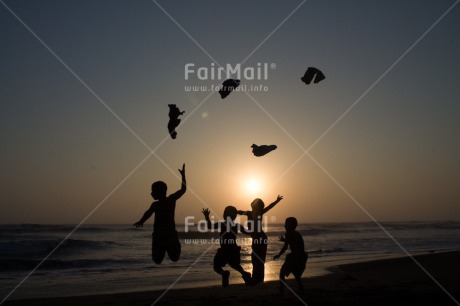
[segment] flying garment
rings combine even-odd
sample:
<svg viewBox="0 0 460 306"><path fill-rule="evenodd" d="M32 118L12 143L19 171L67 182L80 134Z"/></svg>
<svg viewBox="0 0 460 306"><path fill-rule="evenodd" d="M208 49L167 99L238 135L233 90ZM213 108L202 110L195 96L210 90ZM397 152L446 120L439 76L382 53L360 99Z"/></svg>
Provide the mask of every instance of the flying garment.
<svg viewBox="0 0 460 306"><path fill-rule="evenodd" d="M263 156L267 154L276 149L277 149L277 146L275 145L261 145L259 146L255 144L254 144L250 147L252 147L252 151L254 155L254 156L259 157Z"/></svg>
<svg viewBox="0 0 460 306"><path fill-rule="evenodd" d="M176 139L177 135L177 133L175 130L179 125L181 121L178 117L186 112L184 111L180 111L178 107L174 104L168 104L169 108L169 114L168 130L172 139Z"/></svg>
<svg viewBox="0 0 460 306"><path fill-rule="evenodd" d="M312 81L316 84L325 79L325 77L323 73L319 70L318 69L313 67L309 67L306 71L304 75L301 79L306 85L310 84L314 77L314 81Z"/></svg>
<svg viewBox="0 0 460 306"><path fill-rule="evenodd" d="M220 94L222 99L226 98L232 91L240 85L240 80L236 79L226 79L222 84L222 86L220 90L219 91Z"/></svg>

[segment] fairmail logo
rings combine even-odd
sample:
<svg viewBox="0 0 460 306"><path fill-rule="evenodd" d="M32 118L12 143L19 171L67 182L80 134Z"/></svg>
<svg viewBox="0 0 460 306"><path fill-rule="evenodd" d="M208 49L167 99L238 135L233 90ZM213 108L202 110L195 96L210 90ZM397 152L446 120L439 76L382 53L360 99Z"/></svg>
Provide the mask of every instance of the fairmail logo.
<svg viewBox="0 0 460 306"><path fill-rule="evenodd" d="M272 63L271 64L265 63L259 63L254 67L249 66L242 68L241 64L237 64L233 66L231 64L227 64L224 66L218 66L214 63L211 63L209 67L198 67L193 63L186 63L184 69L184 74L185 80L189 80L191 77L195 77L201 80L221 80L233 78L239 79L250 80L267 80L268 78L269 70L272 70L276 68L276 64Z"/></svg>

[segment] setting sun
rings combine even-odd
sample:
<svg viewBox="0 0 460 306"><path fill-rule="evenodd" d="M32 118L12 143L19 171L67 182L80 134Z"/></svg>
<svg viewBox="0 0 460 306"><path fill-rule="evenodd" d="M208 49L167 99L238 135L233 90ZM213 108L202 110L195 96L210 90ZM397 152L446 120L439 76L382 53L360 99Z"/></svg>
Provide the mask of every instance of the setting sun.
<svg viewBox="0 0 460 306"><path fill-rule="evenodd" d="M259 192L261 188L261 185L259 181L255 179L249 179L246 183L246 190L251 194L255 194Z"/></svg>

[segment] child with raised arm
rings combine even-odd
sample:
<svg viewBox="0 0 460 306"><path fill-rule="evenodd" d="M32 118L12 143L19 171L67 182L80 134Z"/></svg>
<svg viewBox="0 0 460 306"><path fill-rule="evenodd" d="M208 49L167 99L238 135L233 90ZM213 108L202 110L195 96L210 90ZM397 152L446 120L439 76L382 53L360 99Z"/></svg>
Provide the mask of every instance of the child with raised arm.
<svg viewBox="0 0 460 306"><path fill-rule="evenodd" d="M208 229L219 229L220 237L220 246L214 258L214 263L213 265L214 271L222 276L222 287L228 287L230 272L222 269L227 264L238 272L240 272L246 284L248 284L251 278L251 274L244 271L240 264L241 261L240 254L241 247L237 245L236 238L236 233L240 232L249 235L243 226L237 223L233 223L233 221L237 215L237 209L232 206L227 206L225 209L223 214L225 221L216 223L213 224L209 218L209 209L203 209L202 212L207 222Z"/></svg>
<svg viewBox="0 0 460 306"><path fill-rule="evenodd" d="M280 236L279 240L284 242L284 247L280 250L279 254L274 256L274 260L278 259L287 249L289 246L291 253L287 255L285 261L280 270L280 291L283 292L284 288L285 277L289 276L291 272L296 280L300 291L304 289L301 280L301 276L305 269L308 258L308 254L304 251L304 242L302 237L300 233L295 230L297 226L297 219L293 217L286 218L285 225L286 232L285 236Z"/></svg>
<svg viewBox="0 0 460 306"><path fill-rule="evenodd" d="M167 185L161 181L154 182L152 185L152 190L151 194L154 200L149 209L144 214L140 220L133 225L137 228L143 227L144 222L151 217L153 213L155 213L152 237L152 259L155 263L159 264L163 261L166 251L170 259L174 262L179 260L181 252L181 246L175 226L175 214L176 202L186 191L185 163L181 169L179 169L182 179L181 188L171 195L167 196Z"/></svg>
<svg viewBox="0 0 460 306"><path fill-rule="evenodd" d="M247 215L250 226L248 230L251 232L252 242L252 250L251 259L253 267L252 274L252 285L264 282L264 265L266 257L268 240L267 236L262 229L262 216L283 199L283 196L278 195L276 200L265 208L264 202L258 198L251 203L252 211L238 211L237 213L241 215Z"/></svg>

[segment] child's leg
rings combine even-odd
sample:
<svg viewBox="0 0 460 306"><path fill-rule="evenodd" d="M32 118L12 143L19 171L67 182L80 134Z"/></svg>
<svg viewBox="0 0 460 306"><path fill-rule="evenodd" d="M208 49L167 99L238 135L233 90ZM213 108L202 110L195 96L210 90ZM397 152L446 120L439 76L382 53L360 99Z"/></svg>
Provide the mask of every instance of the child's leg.
<svg viewBox="0 0 460 306"><path fill-rule="evenodd" d="M303 291L304 288L302 282L301 273L300 275L296 274L298 275L294 275L300 291Z"/></svg>
<svg viewBox="0 0 460 306"><path fill-rule="evenodd" d="M293 257L292 253L286 255L285 261L282 266L280 270L280 291L283 291L285 286L285 277L289 276L293 271L294 267Z"/></svg>
<svg viewBox="0 0 460 306"><path fill-rule="evenodd" d="M251 255L251 258L253 266L253 271L252 275L254 283L264 282L264 265L266 257L267 250L267 246L266 242L267 242L266 236L264 233L256 239L253 239L252 247L253 251Z"/></svg>
<svg viewBox="0 0 460 306"><path fill-rule="evenodd" d="M169 243L167 250L168 255L171 260L171 261L176 262L179 260L181 252L181 246L179 241L177 237L176 239L175 239Z"/></svg>
<svg viewBox="0 0 460 306"><path fill-rule="evenodd" d="M308 256L309 255L303 254L290 254L292 257L292 272L295 278L298 285L299 290L303 291L302 279L301 277L306 267L306 263Z"/></svg>
<svg viewBox="0 0 460 306"><path fill-rule="evenodd" d="M161 237L157 237L154 235L152 235L152 260L157 264L161 264L164 258L166 251L166 249L164 245L161 240L162 240Z"/></svg>
<svg viewBox="0 0 460 306"><path fill-rule="evenodd" d="M265 268L265 263L267 251L267 248L268 246L266 242L267 242L266 238L268 237L264 236L264 241L261 245L259 256L262 260L261 266L260 277L259 276L260 282L264 282L264 278L265 272L264 274Z"/></svg>
<svg viewBox="0 0 460 306"><path fill-rule="evenodd" d="M280 291L283 292L285 287L285 276L288 275L288 268L285 261L280 270L279 279L280 277Z"/></svg>
<svg viewBox="0 0 460 306"><path fill-rule="evenodd" d="M244 271L244 270L240 264L230 264L230 266L241 274L243 279L247 285L251 282L251 273Z"/></svg>
<svg viewBox="0 0 460 306"><path fill-rule="evenodd" d="M253 251L251 254L251 260L253 268L252 271L252 275L254 283L258 283L260 282L262 278L261 276L263 273L264 268L264 264L261 259L257 252L257 250L253 250Z"/></svg>
<svg viewBox="0 0 460 306"><path fill-rule="evenodd" d="M301 263L298 264L300 265L296 267L294 272L293 270L292 272L296 280L298 287L300 291L303 291L304 288L302 283L302 279L301 277L303 272L305 268L302 268Z"/></svg>
<svg viewBox="0 0 460 306"><path fill-rule="evenodd" d="M214 264L213 267L214 271L219 274L222 275L224 271L222 266Z"/></svg>
<svg viewBox="0 0 460 306"><path fill-rule="evenodd" d="M152 252L152 260L157 264L161 264L165 256L165 250L161 250L161 251Z"/></svg>
<svg viewBox="0 0 460 306"><path fill-rule="evenodd" d="M221 251L219 248L215 256L214 257L213 264L213 268L215 272L221 275L222 275L224 271L223 268L226 265L225 260Z"/></svg>
<svg viewBox="0 0 460 306"><path fill-rule="evenodd" d="M228 271L223 271L222 276L222 285L223 287L227 287L229 284L229 280L230 272Z"/></svg>
<svg viewBox="0 0 460 306"><path fill-rule="evenodd" d="M237 271L242 275L244 279L249 278L251 277L251 273L244 271L244 270L240 264L230 264L231 267Z"/></svg>
<svg viewBox="0 0 460 306"><path fill-rule="evenodd" d="M224 271L223 268L227 263L227 259L224 253L221 249L218 249L218 250L214 258L214 266L213 264L214 271L222 276L222 285L223 287L227 287L229 283L229 279L230 273L229 271Z"/></svg>
<svg viewBox="0 0 460 306"><path fill-rule="evenodd" d="M242 274L242 275L247 273L247 271L246 273L240 264L230 264L231 267Z"/></svg>

